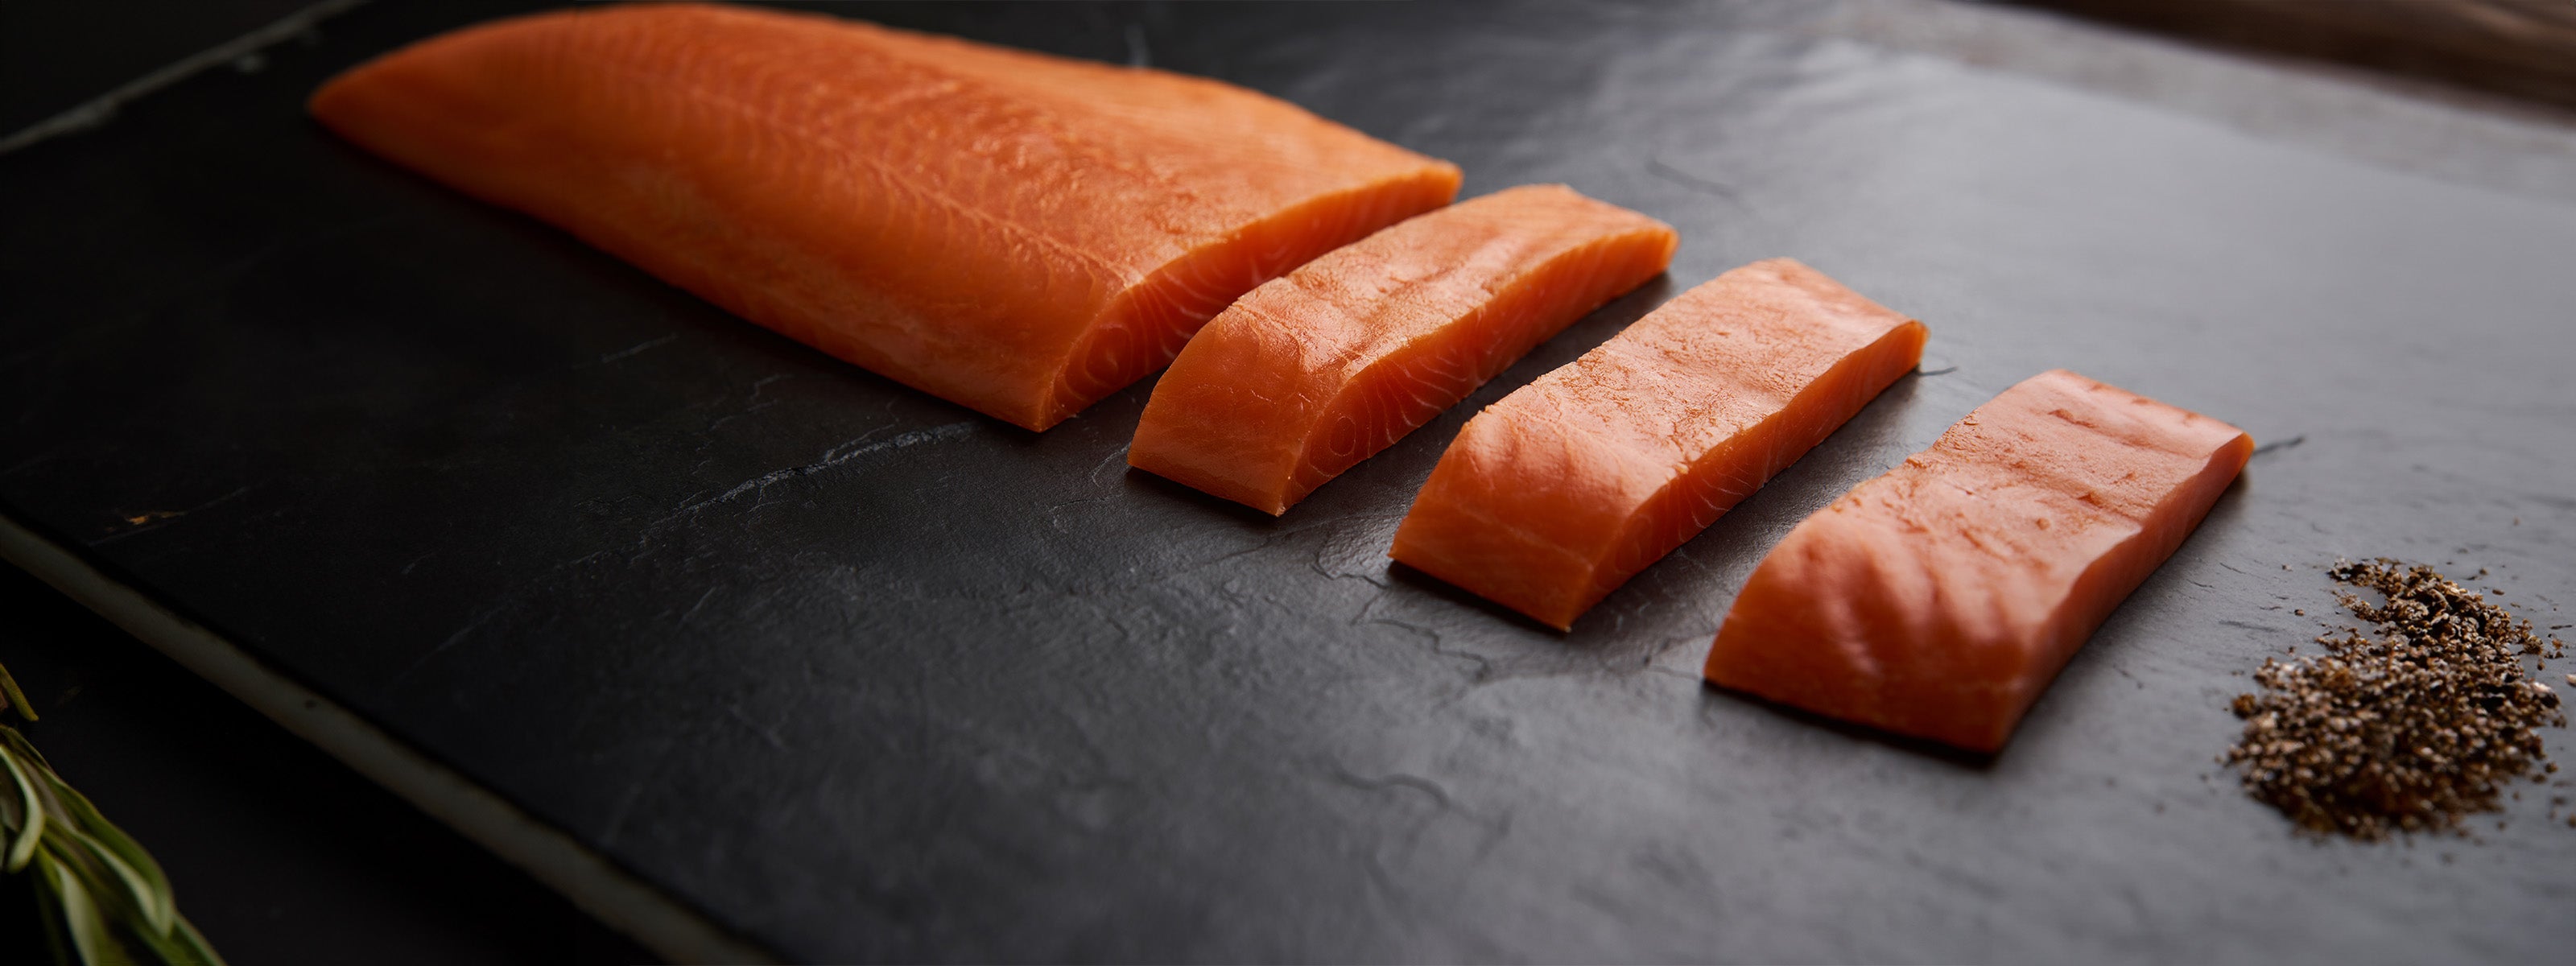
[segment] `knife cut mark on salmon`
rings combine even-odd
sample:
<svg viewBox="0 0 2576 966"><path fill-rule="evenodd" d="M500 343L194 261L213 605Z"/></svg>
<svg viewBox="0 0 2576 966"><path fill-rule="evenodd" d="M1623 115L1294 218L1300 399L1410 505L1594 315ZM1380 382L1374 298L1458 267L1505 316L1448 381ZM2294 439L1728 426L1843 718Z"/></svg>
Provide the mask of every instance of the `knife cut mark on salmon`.
<svg viewBox="0 0 2576 966"><path fill-rule="evenodd" d="M2249 460L2253 440L2227 424L2057 369L2014 386L1950 427L1934 445L1803 521L1760 563L1718 632L1704 670L1707 681L1831 716L1980 752L1999 751L2028 707L2105 618L2186 539Z"/></svg>
<svg viewBox="0 0 2576 966"><path fill-rule="evenodd" d="M1471 420L1445 453L1395 535L1392 558L1562 630L1632 576L1679 546L1819 443L1919 361L1927 333L1924 325L1877 304L1797 261L1772 259L1737 268L1668 302L1579 359L1517 390Z"/></svg>
<svg viewBox="0 0 2576 966"><path fill-rule="evenodd" d="M1200 325L1253 286L1386 225L1447 203L1460 183L1456 167L1380 142L1267 96L1206 79L1052 57L811 15L675 4L639 4L514 18L434 37L346 72L314 95L312 114L352 141L478 197L540 217L728 310L868 369L1030 429L1044 429L1164 365Z"/></svg>
<svg viewBox="0 0 2576 966"><path fill-rule="evenodd" d="M1150 397L1129 453L1131 465L1275 515L1450 407L1537 345L1593 309L1664 271L1679 241L1671 227L1644 215L1585 197L1559 184L1507 189L1409 220L1331 253L1255 290L1216 317L1180 354Z"/></svg>

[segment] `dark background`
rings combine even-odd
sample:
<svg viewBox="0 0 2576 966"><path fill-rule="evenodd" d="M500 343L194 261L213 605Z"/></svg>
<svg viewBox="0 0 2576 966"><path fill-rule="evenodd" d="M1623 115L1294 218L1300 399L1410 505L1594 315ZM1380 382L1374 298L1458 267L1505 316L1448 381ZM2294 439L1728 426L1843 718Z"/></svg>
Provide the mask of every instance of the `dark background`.
<svg viewBox="0 0 2576 966"><path fill-rule="evenodd" d="M2562 142L2466 117L2389 124L2346 151L2334 116L2176 113L1960 65L2135 53L2080 31L2021 33L1934 5L1741 4L1722 7L1276 8L835 6L860 15L1114 61L1141 38L1157 64L1244 82L1466 165L1472 192L1555 178L1683 226L1674 276L1584 322L1456 411L1273 524L1123 470L1114 459L1148 383L1041 438L1009 431L771 338L534 224L463 201L314 132L294 104L329 71L485 8L376 4L267 59L175 88L102 129L0 160L9 210L0 497L9 510L763 941L804 958L1674 958L1834 959L2533 958L2570 900L2569 846L2524 809L2486 842L2376 848L2300 843L2211 772L2241 670L2308 633L2279 612L2326 603L2316 568L2339 554L2394 553L2497 570L2509 603L2567 595L2569 404L2548 388L2569 357L2562 259L2576 214L2528 184L2568 184ZM1785 527L2022 374L2060 364L2237 421L2272 446L2190 546L2081 655L2001 760L1959 762L1698 689L1690 673L1729 591ZM1933 325L1932 361L1831 443L1561 639L1382 564L1383 534L1464 414L1606 336L1668 293L1754 256L1794 253ZM539 889L92 621L0 642L50 719L35 735L67 773L169 864L186 909L235 960L322 958L382 934L441 959L633 957ZM2151 58L2123 94L2182 103L2180 62ZM2294 85L2220 72L2225 100L2298 106ZM28 613L66 611L18 580Z"/></svg>

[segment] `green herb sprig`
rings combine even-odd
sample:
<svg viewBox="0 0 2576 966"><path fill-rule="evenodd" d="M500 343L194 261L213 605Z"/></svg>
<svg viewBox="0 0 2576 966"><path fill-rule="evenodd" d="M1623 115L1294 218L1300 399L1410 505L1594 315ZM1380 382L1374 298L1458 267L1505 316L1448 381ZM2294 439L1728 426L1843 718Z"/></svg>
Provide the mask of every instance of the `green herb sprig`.
<svg viewBox="0 0 2576 966"><path fill-rule="evenodd" d="M55 962L88 966L222 966L222 961L201 934L176 910L169 884L161 869L133 839L105 819L88 800L64 782L16 727L0 724L0 768L8 779L0 785L0 872L29 875ZM4 667L0 667L0 709L15 708L25 721L38 717Z"/></svg>

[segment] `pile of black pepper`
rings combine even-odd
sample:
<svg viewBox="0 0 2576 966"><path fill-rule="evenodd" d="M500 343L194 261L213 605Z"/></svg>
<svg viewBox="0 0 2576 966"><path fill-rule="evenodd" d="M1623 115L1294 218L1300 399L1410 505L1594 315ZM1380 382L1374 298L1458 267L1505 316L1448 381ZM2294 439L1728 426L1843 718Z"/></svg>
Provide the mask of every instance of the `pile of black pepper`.
<svg viewBox="0 0 2576 966"><path fill-rule="evenodd" d="M2531 625L2429 568L2382 559L2366 563L2339 562L2328 574L2340 583L2385 594L2384 605L2339 590L2343 605L2379 629L2376 638L2354 630L2314 638L2327 652L2290 661L2267 659L2254 676L2263 693L2239 695L2231 707L2246 723L2241 739L2222 760L2242 768L2244 788L2309 830L2377 841L2397 831L2457 831L2469 815L2500 810L2507 784L2526 774L2536 783L2553 771L2537 728L2567 724L2559 696L2525 669L2525 660L2564 656L2564 643L2536 635Z"/></svg>

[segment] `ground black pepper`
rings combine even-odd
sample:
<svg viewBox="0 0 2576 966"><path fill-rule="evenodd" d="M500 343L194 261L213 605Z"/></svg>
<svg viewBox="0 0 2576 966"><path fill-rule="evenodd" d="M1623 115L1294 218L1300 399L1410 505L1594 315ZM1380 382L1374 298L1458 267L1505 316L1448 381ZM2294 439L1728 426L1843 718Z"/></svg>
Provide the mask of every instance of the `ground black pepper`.
<svg viewBox="0 0 2576 966"><path fill-rule="evenodd" d="M2375 604L2350 591L2337 592L2345 608L2377 626L2377 638L2353 629L2314 638L2326 653L2285 661L2268 658L2254 676L2262 692L2237 696L2231 707L2246 723L2241 739L2222 760L2241 768L2244 788L2309 831L2377 841L2399 831L2460 831L2466 816L2500 810L2505 784L2527 773L2540 782L2547 754L2537 728L2567 724L2559 696L2525 669L2523 659L2563 657L2564 643L2538 636L2529 624L2426 566L2408 566L2385 558L2367 563L2339 562L2328 574L2344 585L2381 592L2386 602Z"/></svg>

